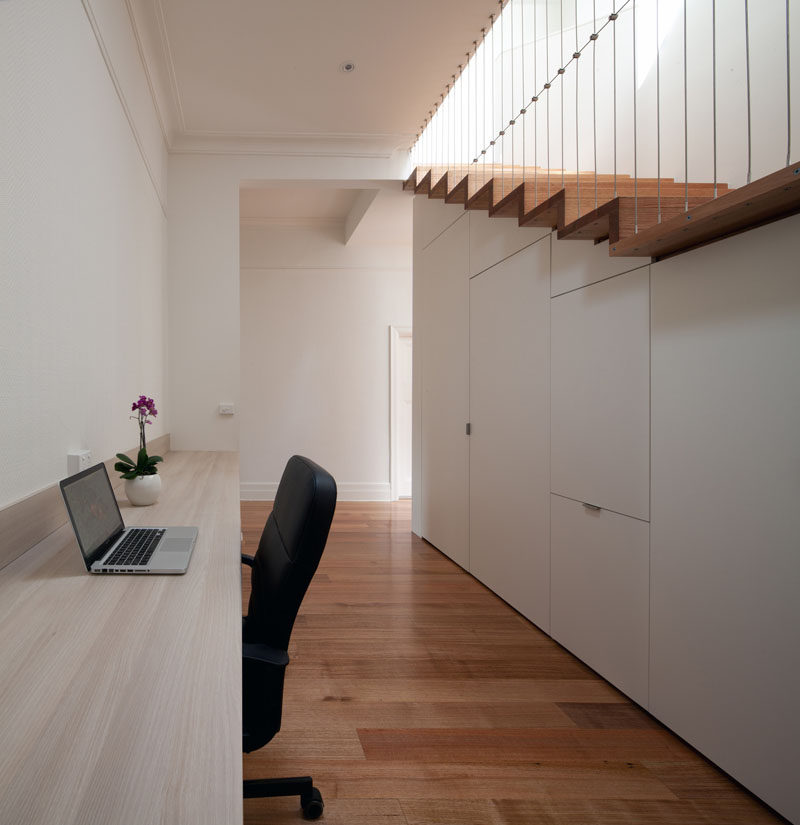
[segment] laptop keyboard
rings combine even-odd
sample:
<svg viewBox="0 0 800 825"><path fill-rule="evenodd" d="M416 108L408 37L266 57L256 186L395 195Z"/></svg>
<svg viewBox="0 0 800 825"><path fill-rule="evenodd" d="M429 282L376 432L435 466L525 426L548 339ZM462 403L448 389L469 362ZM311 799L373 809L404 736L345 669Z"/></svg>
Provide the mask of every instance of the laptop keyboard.
<svg viewBox="0 0 800 825"><path fill-rule="evenodd" d="M142 566L147 565L160 539L164 533L164 529L154 528L138 528L130 530L115 551L103 562L103 566L113 565L118 566Z"/></svg>

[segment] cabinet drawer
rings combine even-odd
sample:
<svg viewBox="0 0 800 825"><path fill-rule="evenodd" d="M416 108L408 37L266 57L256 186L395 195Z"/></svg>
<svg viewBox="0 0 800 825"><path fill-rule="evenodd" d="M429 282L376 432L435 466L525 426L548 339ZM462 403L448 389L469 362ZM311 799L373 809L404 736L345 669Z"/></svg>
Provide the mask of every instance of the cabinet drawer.
<svg viewBox="0 0 800 825"><path fill-rule="evenodd" d="M551 499L551 635L610 682L641 705L647 708L648 698L649 568L649 525L645 522L604 510L593 510L575 501L552 494Z"/></svg>

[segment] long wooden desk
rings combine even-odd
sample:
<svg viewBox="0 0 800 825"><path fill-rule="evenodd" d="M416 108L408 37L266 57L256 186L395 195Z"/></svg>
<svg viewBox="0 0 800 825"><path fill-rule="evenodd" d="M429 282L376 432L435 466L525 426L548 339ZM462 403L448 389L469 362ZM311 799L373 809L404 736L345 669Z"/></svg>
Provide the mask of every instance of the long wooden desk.
<svg viewBox="0 0 800 825"><path fill-rule="evenodd" d="M163 467L163 491L158 504L139 509L120 502L125 524L198 525L199 536L188 571L184 576L88 575L69 525L62 527L0 571L0 824L117 825L236 824L242 822L241 689L241 590L237 454L170 452Z"/></svg>

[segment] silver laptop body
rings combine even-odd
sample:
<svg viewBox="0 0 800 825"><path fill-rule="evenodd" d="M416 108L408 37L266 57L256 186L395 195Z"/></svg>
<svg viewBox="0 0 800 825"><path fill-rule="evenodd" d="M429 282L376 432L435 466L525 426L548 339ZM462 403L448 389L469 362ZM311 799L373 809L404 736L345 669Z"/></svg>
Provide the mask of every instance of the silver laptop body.
<svg viewBox="0 0 800 825"><path fill-rule="evenodd" d="M101 463L59 482L61 491L87 570L92 573L181 574L187 570L198 533L197 527L143 527L125 528L121 515L105 466Z"/></svg>

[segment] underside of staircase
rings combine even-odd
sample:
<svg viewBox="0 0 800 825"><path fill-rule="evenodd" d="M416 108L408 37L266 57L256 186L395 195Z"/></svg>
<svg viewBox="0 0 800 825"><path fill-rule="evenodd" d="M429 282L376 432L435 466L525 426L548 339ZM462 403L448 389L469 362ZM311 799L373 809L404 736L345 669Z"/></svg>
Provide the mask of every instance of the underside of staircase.
<svg viewBox="0 0 800 825"><path fill-rule="evenodd" d="M608 241L610 256L664 258L800 211L800 163L795 163L735 190L720 184L709 183L681 183L672 179L638 178L526 167L417 167L403 185L405 190L461 205L466 209L488 211L490 217L517 218L520 227L541 227L556 230L558 239Z"/></svg>

